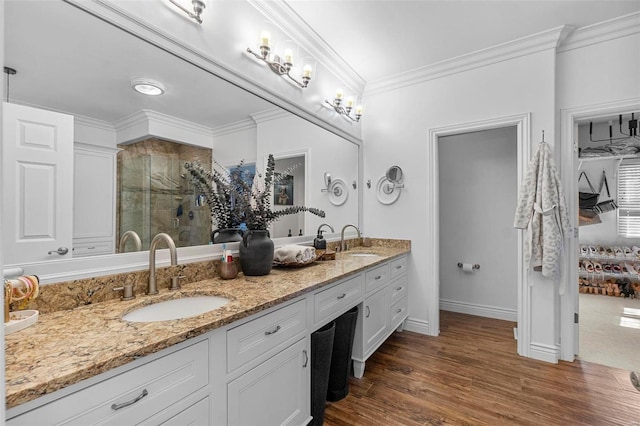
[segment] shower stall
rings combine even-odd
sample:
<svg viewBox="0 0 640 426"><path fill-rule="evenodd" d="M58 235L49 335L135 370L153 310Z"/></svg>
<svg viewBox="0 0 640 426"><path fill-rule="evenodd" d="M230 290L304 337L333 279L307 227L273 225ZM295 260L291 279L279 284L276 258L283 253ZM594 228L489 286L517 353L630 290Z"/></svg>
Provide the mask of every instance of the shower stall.
<svg viewBox="0 0 640 426"><path fill-rule="evenodd" d="M150 242L157 233L166 233L172 237L177 247L181 247L208 244L210 240L211 228L211 217L209 207L198 202L198 196L189 180L188 173L184 167L185 162L199 161L203 165L211 165L212 153L210 149L196 147L155 139L148 139L143 141L121 146L122 150L118 155L118 209L117 228L119 237L127 231L135 231L140 237L142 244L142 250L148 250ZM134 245L127 243L123 251L126 252L135 250Z"/></svg>

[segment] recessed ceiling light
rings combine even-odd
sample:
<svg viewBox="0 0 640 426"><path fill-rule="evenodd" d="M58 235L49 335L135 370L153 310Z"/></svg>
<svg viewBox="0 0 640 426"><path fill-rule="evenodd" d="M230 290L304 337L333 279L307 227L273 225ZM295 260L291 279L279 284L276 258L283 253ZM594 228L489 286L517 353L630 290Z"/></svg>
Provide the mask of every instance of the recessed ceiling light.
<svg viewBox="0 0 640 426"><path fill-rule="evenodd" d="M139 79L134 79L131 83L133 89L139 93L151 96L156 96L164 94L164 89L163 85L159 82L150 79L142 78L137 78Z"/></svg>

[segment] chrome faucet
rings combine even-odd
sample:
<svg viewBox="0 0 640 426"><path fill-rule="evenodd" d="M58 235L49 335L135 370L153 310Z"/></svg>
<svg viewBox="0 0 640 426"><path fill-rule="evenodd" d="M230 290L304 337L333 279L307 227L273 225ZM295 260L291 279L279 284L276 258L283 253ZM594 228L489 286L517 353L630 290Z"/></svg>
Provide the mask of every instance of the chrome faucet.
<svg viewBox="0 0 640 426"><path fill-rule="evenodd" d="M175 244L172 238L167 233L159 233L152 239L149 250L149 279L147 291L148 295L158 294L156 282L156 276L155 253L160 242L164 240L168 246L170 253L171 261L171 265L177 265L177 253Z"/></svg>
<svg viewBox="0 0 640 426"><path fill-rule="evenodd" d="M341 232L341 236L340 245L341 251L345 251L348 249L345 243L344 239L344 235L345 231L348 227L352 227L356 229L358 238L361 238L361 234L359 228L355 225L351 224L347 224L342 228Z"/></svg>
<svg viewBox="0 0 640 426"><path fill-rule="evenodd" d="M330 229L332 233L335 232L334 228L330 225L326 223L322 223L318 228L316 234L319 235L322 228L325 226L329 228L331 228Z"/></svg>
<svg viewBox="0 0 640 426"><path fill-rule="evenodd" d="M142 249L142 245L141 240L138 234L134 230L129 230L122 234L119 244L119 248L118 253L124 253L126 241L131 237L133 239L136 251L140 251Z"/></svg>

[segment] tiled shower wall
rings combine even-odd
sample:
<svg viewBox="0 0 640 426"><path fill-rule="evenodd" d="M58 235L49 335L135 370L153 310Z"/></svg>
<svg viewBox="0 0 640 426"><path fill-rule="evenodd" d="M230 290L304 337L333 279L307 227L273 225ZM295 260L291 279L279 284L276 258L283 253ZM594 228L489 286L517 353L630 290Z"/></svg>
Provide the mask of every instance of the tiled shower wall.
<svg viewBox="0 0 640 426"><path fill-rule="evenodd" d="M163 232L171 236L178 247L208 244L210 240L211 226L211 217L208 205L196 206L194 189L188 178L188 173L184 167L185 162L198 162L204 167L211 170L212 158L212 150L152 138L143 141L119 146L123 149L118 155L118 201L117 228L118 236L129 230L137 232L142 241L142 250L148 250L151 239L157 234ZM124 251L132 251L134 246L129 239Z"/></svg>

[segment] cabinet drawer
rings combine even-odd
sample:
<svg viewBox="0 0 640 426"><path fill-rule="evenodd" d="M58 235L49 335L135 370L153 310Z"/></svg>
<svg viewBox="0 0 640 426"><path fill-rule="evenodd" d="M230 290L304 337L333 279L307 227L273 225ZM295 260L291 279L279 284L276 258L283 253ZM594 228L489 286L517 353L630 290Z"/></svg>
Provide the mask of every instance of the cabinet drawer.
<svg viewBox="0 0 640 426"><path fill-rule="evenodd" d="M226 334L227 344L227 371L231 372L257 357L285 342L306 329L306 300L302 300L252 320L244 324L228 330Z"/></svg>
<svg viewBox="0 0 640 426"><path fill-rule="evenodd" d="M389 266L390 265L387 264L374 268L366 272L365 277L365 293L368 294L377 289L389 283Z"/></svg>
<svg viewBox="0 0 640 426"><path fill-rule="evenodd" d="M407 284L408 282L406 276L392 282L390 286L390 304L392 305L400 299L406 296L408 288Z"/></svg>
<svg viewBox="0 0 640 426"><path fill-rule="evenodd" d="M9 420L8 425L64 424L69 425L108 424L120 425L125 424L136 424L194 392L208 384L209 343L205 340L191 346L110 378ZM124 406L127 402L132 404Z"/></svg>
<svg viewBox="0 0 640 426"><path fill-rule="evenodd" d="M390 265L391 273L391 278L392 280L406 273L407 265L407 256L403 256L399 258L392 261Z"/></svg>
<svg viewBox="0 0 640 426"><path fill-rule="evenodd" d="M210 413L209 396L203 399L187 408L165 422L161 423L161 426L181 426L185 425L194 426L206 426L210 425Z"/></svg>
<svg viewBox="0 0 640 426"><path fill-rule="evenodd" d="M408 301L407 297L404 297L396 302L396 303L391 305L390 312L390 325L391 329L397 328L406 318L408 314L407 312L408 306Z"/></svg>
<svg viewBox="0 0 640 426"><path fill-rule="evenodd" d="M95 242L91 242L73 243L73 257L83 257L96 255L109 254L113 253L112 241L97 241Z"/></svg>
<svg viewBox="0 0 640 426"><path fill-rule="evenodd" d="M328 289L320 291L314 295L314 321L315 325L324 324L333 319L347 309L356 305L360 300L362 296L362 291L363 275L360 274Z"/></svg>

